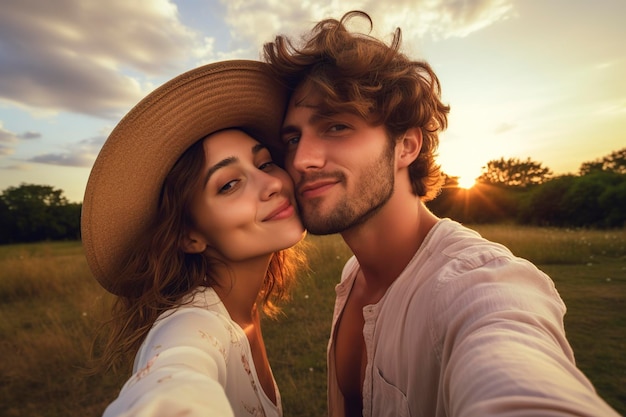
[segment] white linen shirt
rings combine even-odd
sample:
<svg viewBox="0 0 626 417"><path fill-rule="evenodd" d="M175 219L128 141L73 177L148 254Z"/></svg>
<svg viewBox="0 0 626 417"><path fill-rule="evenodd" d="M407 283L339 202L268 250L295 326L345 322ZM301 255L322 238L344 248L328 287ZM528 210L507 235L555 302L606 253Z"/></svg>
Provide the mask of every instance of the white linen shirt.
<svg viewBox="0 0 626 417"><path fill-rule="evenodd" d="M240 326L232 320L224 305L212 288L202 288L193 294L191 303L165 313L156 321L136 355L131 378L124 385L117 399L105 409L104 417L123 416L149 417L194 416L282 417L281 399L274 380L277 406L265 394L258 379L248 340Z"/></svg>
<svg viewBox="0 0 626 417"><path fill-rule="evenodd" d="M566 339L563 322L566 309L550 278L526 260L515 257L503 246L483 239L476 232L448 219L442 219L434 226L413 258L377 304L364 306L363 313L365 322L363 330L367 359L363 388L363 417L404 416L418 417L559 416L619 416L596 393L591 383L576 366L572 350ZM352 257L345 265L340 283L336 288L337 295L328 350L328 388L329 416L344 417L344 399L337 383L334 349L335 330L358 271L359 263Z"/></svg>

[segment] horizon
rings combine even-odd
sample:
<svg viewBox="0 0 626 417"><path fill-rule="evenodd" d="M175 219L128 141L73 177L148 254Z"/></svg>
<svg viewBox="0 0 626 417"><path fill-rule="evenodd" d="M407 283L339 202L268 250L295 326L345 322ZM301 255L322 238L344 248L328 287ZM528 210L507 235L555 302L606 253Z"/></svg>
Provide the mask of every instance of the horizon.
<svg viewBox="0 0 626 417"><path fill-rule="evenodd" d="M182 72L206 63L229 59L259 59L262 44L280 33L297 36L311 29L314 23L325 17L339 18L347 10L362 9L373 17L374 35L387 40L396 27L403 29L403 51L412 58L428 61L441 81L443 101L451 106L448 129L440 136L439 161L444 172L463 181L477 177L488 162L502 158L530 159L550 169L554 175L576 174L583 163L598 160L625 146L626 118L626 58L622 44L626 31L620 17L626 15L626 1L604 0L600 3L563 1L535 2L512 0L469 1L457 6L443 0L423 1L396 0L380 5L373 1L351 1L338 9L331 0L310 5L282 4L261 0L251 5L226 3L218 0L145 0L129 4L124 0L103 3L68 0L50 5L6 0L0 22L0 75L0 190L25 184L48 185L61 190L70 202L81 202L89 173L98 151L117 122L150 91Z"/></svg>

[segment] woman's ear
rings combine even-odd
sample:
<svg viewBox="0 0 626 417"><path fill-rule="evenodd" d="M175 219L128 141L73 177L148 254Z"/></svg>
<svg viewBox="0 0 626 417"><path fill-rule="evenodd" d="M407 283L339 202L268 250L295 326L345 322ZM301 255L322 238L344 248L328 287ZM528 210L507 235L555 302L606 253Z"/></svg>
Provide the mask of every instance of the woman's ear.
<svg viewBox="0 0 626 417"><path fill-rule="evenodd" d="M397 145L398 155L397 159L398 167L407 167L416 160L420 152L422 145L422 133L421 128L415 127L407 130Z"/></svg>
<svg viewBox="0 0 626 417"><path fill-rule="evenodd" d="M195 231L188 231L185 235L181 244L182 248L185 253L197 254L205 251L208 245L207 243L201 234Z"/></svg>

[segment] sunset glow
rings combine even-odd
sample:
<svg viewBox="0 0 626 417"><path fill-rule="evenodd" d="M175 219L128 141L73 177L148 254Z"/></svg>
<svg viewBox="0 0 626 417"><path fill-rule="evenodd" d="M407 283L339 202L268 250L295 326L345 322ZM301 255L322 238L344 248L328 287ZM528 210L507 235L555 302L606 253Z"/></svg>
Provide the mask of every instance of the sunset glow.
<svg viewBox="0 0 626 417"><path fill-rule="evenodd" d="M0 191L24 183L49 185L62 190L70 202L81 202L92 163L113 127L140 99L165 81L185 71L210 62L232 59L260 59L263 44L281 33L297 38L322 18L339 17L348 10L361 9L369 13L374 22L373 34L387 41L398 26L402 29L402 51L414 59L427 61L439 77L443 101L451 107L446 130L441 134L438 153L443 173L460 179L461 187L470 187L488 162L502 158L532 159L551 169L555 175L577 173L582 163L599 159L623 147L626 128L626 60L624 52L626 0L603 0L600 7L596 2L557 0L546 2L528 2L513 0L447 2L443 0L394 0L390 2L355 1L351 2L282 2L279 8L269 1L245 2L163 0L142 2L93 2L85 9L81 0L65 0L50 8L34 2L12 0L0 12L2 39L0 90Z"/></svg>
<svg viewBox="0 0 626 417"><path fill-rule="evenodd" d="M459 187L461 188L468 189L472 188L475 184L476 183L475 179L474 179L470 177L459 177L458 182Z"/></svg>

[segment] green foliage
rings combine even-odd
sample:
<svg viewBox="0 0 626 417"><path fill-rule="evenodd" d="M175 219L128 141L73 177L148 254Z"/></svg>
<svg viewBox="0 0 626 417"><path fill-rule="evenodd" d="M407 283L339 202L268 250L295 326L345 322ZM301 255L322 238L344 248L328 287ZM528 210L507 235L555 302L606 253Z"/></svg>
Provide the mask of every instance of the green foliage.
<svg viewBox="0 0 626 417"><path fill-rule="evenodd" d="M600 195L598 200L600 205L603 209L604 217L604 223L609 227L617 227L626 224L626 180L614 185L609 185Z"/></svg>
<svg viewBox="0 0 626 417"><path fill-rule="evenodd" d="M594 171L584 176L565 176L554 179L530 191L527 201L523 204L518 217L521 223L526 224L546 226L612 228L625 226L626 219L626 175L607 171Z"/></svg>
<svg viewBox="0 0 626 417"><path fill-rule="evenodd" d="M511 158L507 159L502 158L490 161L482 169L482 173L478 179L479 182L495 185L502 185L512 187L526 187L544 183L552 174L551 170L547 167L543 167L541 163L533 161L529 158L523 161L518 158Z"/></svg>
<svg viewBox="0 0 626 417"><path fill-rule="evenodd" d="M568 175L552 178L548 169L529 159L522 161L515 159L490 161L486 167L476 186L468 190L460 189L455 177L445 176L445 187L437 198L427 203L428 207L438 216L451 218L461 222L479 224L490 223L515 222L526 225L570 227L617 228L626 226L626 152L626 148L614 152L600 160L583 164L580 176Z"/></svg>
<svg viewBox="0 0 626 417"><path fill-rule="evenodd" d="M465 189L454 187L444 188L437 198L427 203L428 208L440 217L448 217L464 223L470 223L477 224L506 222L516 218L520 202L523 197L525 189L514 187L503 187L490 184L479 183L470 189Z"/></svg>
<svg viewBox="0 0 626 417"><path fill-rule="evenodd" d="M81 205L69 202L63 195L63 191L46 185L23 184L18 187L9 187L0 194L0 224L2 228L0 234L0 243L34 242L48 240L78 239L80 232L80 215Z"/></svg>
<svg viewBox="0 0 626 417"><path fill-rule="evenodd" d="M604 171L622 174L626 174L626 147L613 152L605 157L592 161L583 163L579 170L580 175L584 176L599 171Z"/></svg>
<svg viewBox="0 0 626 417"><path fill-rule="evenodd" d="M556 178L532 190L521 205L518 217L521 223L542 226L567 226L568 222L566 216L567 208L565 204L564 198L578 178L570 175Z"/></svg>

